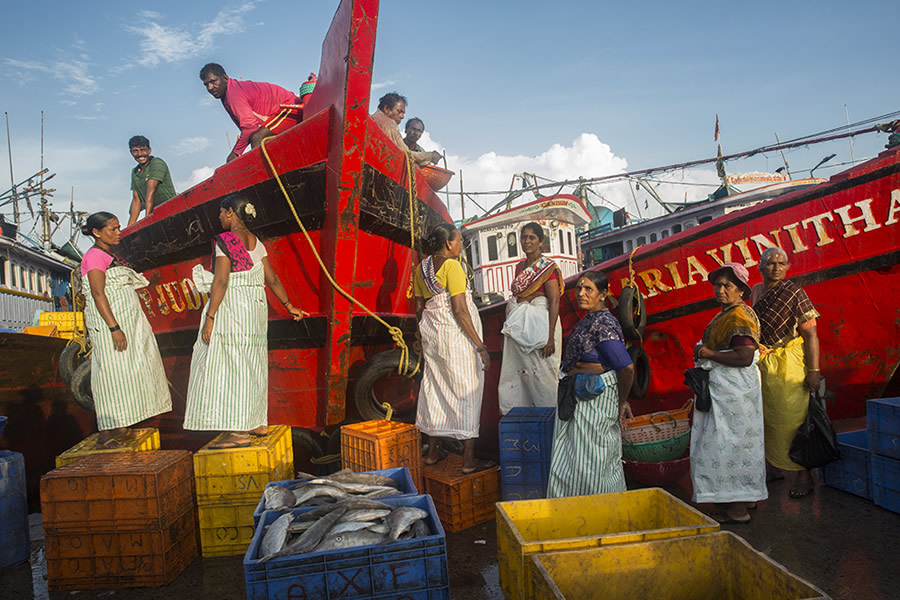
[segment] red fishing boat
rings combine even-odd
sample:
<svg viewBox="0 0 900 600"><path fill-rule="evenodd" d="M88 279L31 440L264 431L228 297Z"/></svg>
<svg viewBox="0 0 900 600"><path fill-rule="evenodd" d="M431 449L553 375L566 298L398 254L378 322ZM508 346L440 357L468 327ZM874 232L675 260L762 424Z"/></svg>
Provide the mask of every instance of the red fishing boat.
<svg viewBox="0 0 900 600"><path fill-rule="evenodd" d="M900 393L900 232L900 149L894 149L832 177L828 181L729 214L592 267L609 275L611 293L618 296L632 280L646 299L646 326L640 342L649 363L649 389L643 399L633 402L636 414L680 406L691 394L683 384L683 371L693 365L692 349L718 308L706 275L725 262L741 262L751 271L751 285L762 280L757 267L761 251L776 245L786 250L792 264L787 276L804 288L821 314L817 327L821 349L821 370L836 398L828 410L833 419L864 415L866 399ZM503 304L482 309L485 331L495 333L487 342L492 352L500 352ZM579 319L574 300L576 276L568 279L560 310L564 331L569 331ZM484 424L496 421L496 403L485 398ZM497 367L485 389L496 395ZM625 310L625 319L631 319L630 310Z"/></svg>
<svg viewBox="0 0 900 600"><path fill-rule="evenodd" d="M270 261L295 305L311 315L295 323L269 291L269 422L318 429L345 419L350 380L369 367L368 381L378 380L376 396L408 409L415 404L415 381L397 375L398 386L370 374L373 368L381 375L396 369L402 353L396 350L373 361L374 355L390 350L395 340L411 347L416 333L414 305L408 291L414 264L414 247L425 230L450 219L445 207L428 185L422 173L407 163L404 153L385 135L368 113L379 1L375 0L344 0L339 6L323 44L318 83L304 110L304 121L216 170L215 175L159 207L151 216L124 230L119 252L152 283L138 293L154 330L174 392L175 411L161 420L163 432L180 433L192 347L196 339L204 300L191 279L192 266L210 261L213 236L220 232L218 213L222 197L238 192L252 201L258 213L255 228L266 244ZM380 414L371 390L365 390L363 417ZM417 366L413 355L409 371Z"/></svg>

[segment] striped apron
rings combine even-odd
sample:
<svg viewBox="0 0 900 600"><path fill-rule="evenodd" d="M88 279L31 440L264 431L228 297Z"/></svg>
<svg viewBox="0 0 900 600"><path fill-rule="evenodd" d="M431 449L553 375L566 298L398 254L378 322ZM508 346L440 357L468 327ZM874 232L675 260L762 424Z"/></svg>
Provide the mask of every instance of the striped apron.
<svg viewBox="0 0 900 600"><path fill-rule="evenodd" d="M85 323L92 346L91 386L99 431L130 426L173 409L165 373L156 340L148 320L141 307L139 298L135 290L145 287L150 283L143 276L125 266L107 268L104 292L116 321L127 338L127 349L123 352L116 351L106 322L102 319L91 294L89 277L82 278L85 301Z"/></svg>
<svg viewBox="0 0 900 600"><path fill-rule="evenodd" d="M473 344L453 316L449 292L445 291L427 300L419 326L424 360L423 376L418 398L416 424L420 431L430 436L445 437L461 440L478 438L484 381L483 364ZM482 325L479 314L468 289L465 298L477 335L482 336Z"/></svg>
<svg viewBox="0 0 900 600"><path fill-rule="evenodd" d="M186 404L184 428L190 430L236 431L243 432L267 425L268 373L268 357L267 334L268 319L263 263L259 262L247 271L229 273L226 293L216 312L212 335L208 345L202 341L202 327L193 348ZM197 264L193 271L193 279L199 290L208 293L214 275ZM201 315L201 323L205 322L209 304L208 300Z"/></svg>
<svg viewBox="0 0 900 600"><path fill-rule="evenodd" d="M622 461L620 424L618 420L619 402L616 373L609 371L602 375L606 390L592 400L577 401L574 416L567 421L560 420L557 414L555 421L555 431L547 494L548 498L564 497L626 491Z"/></svg>

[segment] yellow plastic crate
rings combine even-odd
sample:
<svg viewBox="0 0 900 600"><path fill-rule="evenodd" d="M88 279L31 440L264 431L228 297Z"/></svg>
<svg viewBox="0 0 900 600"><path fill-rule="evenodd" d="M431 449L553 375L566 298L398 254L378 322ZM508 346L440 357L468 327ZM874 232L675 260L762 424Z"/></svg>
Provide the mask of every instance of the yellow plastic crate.
<svg viewBox="0 0 900 600"><path fill-rule="evenodd" d="M56 325L59 337L70 339L77 334L85 334L84 312L42 312L39 316L39 325L43 326Z"/></svg>
<svg viewBox="0 0 900 600"><path fill-rule="evenodd" d="M563 550L577 550L602 546L694 535L718 531L719 523L659 488L649 488L631 491L587 496L496 503L498 562L501 586L507 600L527 600L532 598L531 554Z"/></svg>
<svg viewBox="0 0 900 600"><path fill-rule="evenodd" d="M268 482L293 479L293 454L290 427L282 425L269 426L269 434L263 437L253 437L250 446L241 448L212 449L208 447L227 434L223 433L194 454L194 470L198 505L219 504L225 502L258 502Z"/></svg>
<svg viewBox="0 0 900 600"><path fill-rule="evenodd" d="M421 455L421 436L415 425L393 421L381 420L375 420L342 426L341 431L341 445L342 467L358 472L403 467L408 468L415 487L420 490L424 489L422 460Z"/></svg>
<svg viewBox="0 0 900 600"><path fill-rule="evenodd" d="M201 553L203 557L218 556L228 556L242 554L246 552L254 533L253 513L258 503L258 497L256 501L227 503L198 506L201 548Z"/></svg>
<svg viewBox="0 0 900 600"><path fill-rule="evenodd" d="M93 434L56 457L55 463L57 468L89 455L122 452L153 451L160 449L160 437L158 429L154 428L133 429L135 436L123 441L125 445L118 448L98 448L97 444L99 437L99 433Z"/></svg>
<svg viewBox="0 0 900 600"><path fill-rule="evenodd" d="M41 326L28 326L23 329L24 334L55 338L59 338L61 337L57 327L54 325L43 325Z"/></svg>
<svg viewBox="0 0 900 600"><path fill-rule="evenodd" d="M808 582L788 572L785 568L754 549L744 540L728 531L709 534L581 550L534 554L530 558L533 581L534 598L541 600L600 598L607 600L631 600L637 598L651 598L655 600L771 600L829 599L827 595Z"/></svg>

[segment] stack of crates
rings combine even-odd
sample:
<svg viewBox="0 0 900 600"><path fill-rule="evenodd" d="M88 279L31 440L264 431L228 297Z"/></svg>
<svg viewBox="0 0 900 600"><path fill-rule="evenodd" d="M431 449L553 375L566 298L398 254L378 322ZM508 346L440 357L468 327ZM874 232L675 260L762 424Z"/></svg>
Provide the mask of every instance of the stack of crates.
<svg viewBox="0 0 900 600"><path fill-rule="evenodd" d="M99 433L93 434L56 457L56 467L61 467L86 456L94 454L107 454L121 452L156 451L160 449L160 436L157 428L144 428L142 429L133 429L132 434L126 439L121 440L122 446L115 448L98 448Z"/></svg>
<svg viewBox="0 0 900 600"><path fill-rule="evenodd" d="M418 490L423 490L421 448L421 436L415 425L385 420L375 420L343 426L341 430L341 444L342 466L356 472L360 472L401 467L406 467L409 471L414 484Z"/></svg>
<svg viewBox="0 0 900 600"><path fill-rule="evenodd" d="M57 332L59 337L67 339L71 339L79 334L83 335L85 331L84 316L84 312L42 312L39 316L39 326L56 326Z"/></svg>
<svg viewBox="0 0 900 600"><path fill-rule="evenodd" d="M900 398L882 398L867 400L867 429L845 432L837 435L842 458L827 465L821 469L822 481L828 485L874 501L877 505L900 514Z"/></svg>
<svg viewBox="0 0 900 600"><path fill-rule="evenodd" d="M182 450L146 452L127 452L88 456L51 471L42 478L40 484L48 584L50 590L161 586L171 583L198 555L197 525L193 497L193 477L190 453Z"/></svg>
<svg viewBox="0 0 900 600"><path fill-rule="evenodd" d="M22 454L5 450L0 452L0 572L14 565L27 561L30 555L30 542L29 538L24 458Z"/></svg>
<svg viewBox="0 0 900 600"><path fill-rule="evenodd" d="M509 411L501 420L499 426L499 437L502 495L503 501L545 498L552 454L555 409L539 407L516 407Z"/></svg>
<svg viewBox="0 0 900 600"><path fill-rule="evenodd" d="M194 466L202 555L206 557L244 554L252 539L254 531L254 512L268 483L293 478L293 454L290 427L279 425L270 427L267 436L253 437L249 447L218 449L209 448L229 434L223 432L194 455Z"/></svg>
<svg viewBox="0 0 900 600"><path fill-rule="evenodd" d="M451 453L443 460L433 465L426 465L424 470L425 488L426 493L432 496L438 514L445 529L452 532L458 532L494 518L495 505L500 499L500 467L495 467L468 474L462 474L462 457Z"/></svg>

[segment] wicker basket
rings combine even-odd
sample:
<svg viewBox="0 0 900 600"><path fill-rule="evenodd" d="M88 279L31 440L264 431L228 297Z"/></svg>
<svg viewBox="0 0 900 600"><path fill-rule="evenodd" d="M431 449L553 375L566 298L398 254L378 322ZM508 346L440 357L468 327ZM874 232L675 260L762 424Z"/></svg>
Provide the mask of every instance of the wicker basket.
<svg viewBox="0 0 900 600"><path fill-rule="evenodd" d="M671 461L683 456L688 447L690 440L690 430L672 438L649 442L633 444L622 443L622 451L623 457L629 460L644 462L656 462Z"/></svg>
<svg viewBox="0 0 900 600"><path fill-rule="evenodd" d="M641 426L631 427L626 426L622 433L623 442L633 444L651 442L677 437L690 429L690 420L686 418L676 420L669 412L658 412L651 415L650 424ZM654 421L654 417L661 417L655 421Z"/></svg>
<svg viewBox="0 0 900 600"><path fill-rule="evenodd" d="M689 419L692 412L693 404L693 400L689 400L680 408L675 410L663 411L637 416L626 420L626 428L638 427L651 425L655 416L664 413L670 416L675 420Z"/></svg>
<svg viewBox="0 0 900 600"><path fill-rule="evenodd" d="M637 482L647 486L658 487L676 484L690 472L690 457L686 457L675 460L658 462L644 462L624 460L624 470L627 476Z"/></svg>

